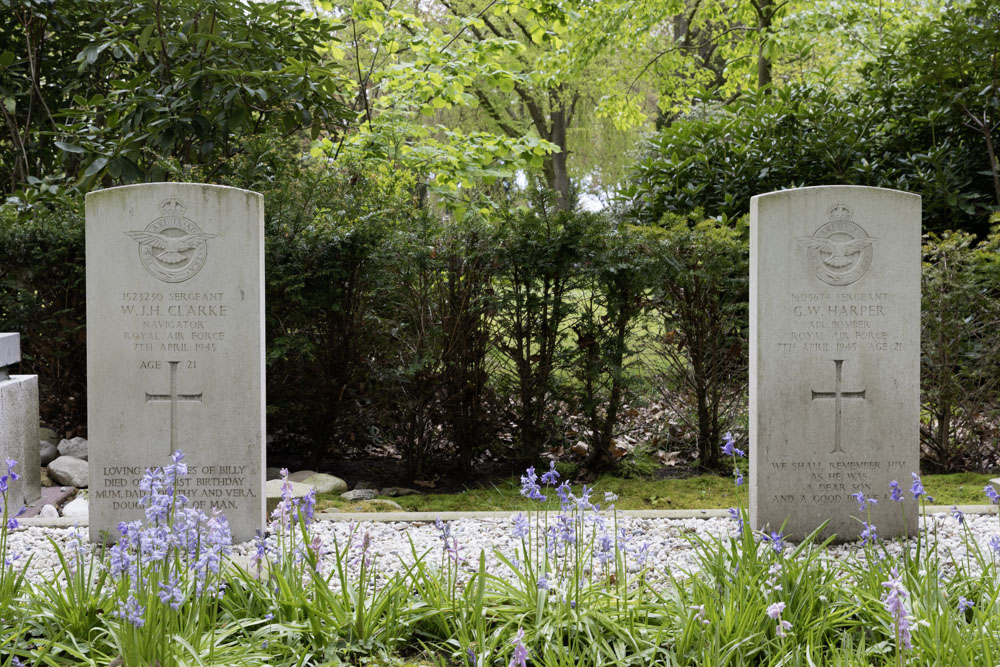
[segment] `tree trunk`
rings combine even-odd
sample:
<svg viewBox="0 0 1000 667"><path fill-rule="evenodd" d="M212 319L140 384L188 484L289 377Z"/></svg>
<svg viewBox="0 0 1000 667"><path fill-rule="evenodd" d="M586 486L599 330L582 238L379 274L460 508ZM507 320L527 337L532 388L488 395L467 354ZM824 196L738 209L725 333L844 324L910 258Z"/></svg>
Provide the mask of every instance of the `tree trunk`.
<svg viewBox="0 0 1000 667"><path fill-rule="evenodd" d="M774 0L758 0L754 4L758 20L758 35L760 42L758 49L757 68L758 88L766 91L772 83L772 61L765 53L766 44L771 30L775 9Z"/></svg>
<svg viewBox="0 0 1000 667"><path fill-rule="evenodd" d="M566 110L564 106L560 106L551 113L551 128L548 140L560 147L560 152L546 156L543 168L548 187L557 194L557 208L562 211L569 211L572 207L570 191L570 181L568 173L568 162Z"/></svg>

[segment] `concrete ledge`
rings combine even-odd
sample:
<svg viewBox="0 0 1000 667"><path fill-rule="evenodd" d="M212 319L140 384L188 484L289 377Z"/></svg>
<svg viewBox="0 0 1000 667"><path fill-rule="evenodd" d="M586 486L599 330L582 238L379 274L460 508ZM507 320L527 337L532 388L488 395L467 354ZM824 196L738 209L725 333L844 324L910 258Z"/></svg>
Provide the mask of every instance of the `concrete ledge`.
<svg viewBox="0 0 1000 667"><path fill-rule="evenodd" d="M451 521L461 519L509 519L522 512L514 511L481 511L421 512L393 511L395 512L318 512L315 517L318 520L343 521L356 521L432 523L439 518L443 521ZM728 517L728 510L712 509L702 510L620 510L618 514L625 517L655 519L678 519ZM18 520L22 526L39 527L56 527L61 528L78 526L83 527L88 526L88 520L62 517L51 519L34 518L23 518ZM959 505L957 509L967 514L997 514L997 505ZM952 506L932 505L925 508L924 514L948 514Z"/></svg>

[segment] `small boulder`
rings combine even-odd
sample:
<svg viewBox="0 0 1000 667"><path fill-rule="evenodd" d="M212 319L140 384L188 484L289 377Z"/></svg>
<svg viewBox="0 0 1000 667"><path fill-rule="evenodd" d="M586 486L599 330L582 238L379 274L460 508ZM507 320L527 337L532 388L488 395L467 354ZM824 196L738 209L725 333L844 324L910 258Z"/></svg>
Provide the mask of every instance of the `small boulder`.
<svg viewBox="0 0 1000 667"><path fill-rule="evenodd" d="M40 465L47 466L52 461L59 457L59 453L57 447L47 440L40 441Z"/></svg>
<svg viewBox="0 0 1000 667"><path fill-rule="evenodd" d="M265 484L265 491L268 518L282 498L283 480L278 479L274 480L268 480ZM292 498L302 498L308 494L313 488L311 485L300 483L290 482Z"/></svg>
<svg viewBox="0 0 1000 667"><path fill-rule="evenodd" d="M583 457L588 455L589 451L589 447L587 443L583 440L579 441L571 447L571 450L575 455Z"/></svg>
<svg viewBox="0 0 1000 667"><path fill-rule="evenodd" d="M40 427L38 430L40 440L52 442L55 442L59 440L59 438L55 431L49 428L45 427Z"/></svg>
<svg viewBox="0 0 1000 667"><path fill-rule="evenodd" d="M56 507L50 504L45 504L39 512L38 517L44 519L53 519L59 517L59 513Z"/></svg>
<svg viewBox="0 0 1000 667"><path fill-rule="evenodd" d="M359 481L354 485L354 490L363 489L378 490L378 486L372 482L365 480Z"/></svg>
<svg viewBox="0 0 1000 667"><path fill-rule="evenodd" d="M60 456L69 456L86 461L88 458L88 445L87 440L81 437L76 437L69 440L65 439L61 440L57 448L58 452Z"/></svg>
<svg viewBox="0 0 1000 667"><path fill-rule="evenodd" d="M373 500L377 495L377 491L374 489L356 489L339 494L340 497L349 501Z"/></svg>
<svg viewBox="0 0 1000 667"><path fill-rule="evenodd" d="M86 488L89 484L89 467L87 462L71 456L63 455L51 462L48 467L50 478L59 485L72 486L78 488Z"/></svg>
<svg viewBox="0 0 1000 667"><path fill-rule="evenodd" d="M323 473L316 473L302 480L304 483L312 485L316 490L317 493L329 493L338 494L348 491L348 484L343 480L335 476Z"/></svg>
<svg viewBox="0 0 1000 667"><path fill-rule="evenodd" d="M87 498L80 496L78 496L63 507L62 514L63 517L83 519L88 517L89 511L89 506Z"/></svg>
<svg viewBox="0 0 1000 667"><path fill-rule="evenodd" d="M311 476L317 474L316 471L310 470L300 470L289 474L288 479L293 482L305 482L306 479Z"/></svg>
<svg viewBox="0 0 1000 667"><path fill-rule="evenodd" d="M413 489L402 487L387 487L382 489L380 495L390 497L398 497L412 495L417 495L420 493Z"/></svg>

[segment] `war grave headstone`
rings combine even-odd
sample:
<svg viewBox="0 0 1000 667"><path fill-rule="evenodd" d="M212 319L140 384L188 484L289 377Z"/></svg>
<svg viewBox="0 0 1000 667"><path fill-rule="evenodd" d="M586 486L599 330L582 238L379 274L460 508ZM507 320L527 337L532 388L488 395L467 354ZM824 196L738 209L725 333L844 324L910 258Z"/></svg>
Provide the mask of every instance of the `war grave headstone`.
<svg viewBox="0 0 1000 667"><path fill-rule="evenodd" d="M18 462L13 471L19 476L16 481L9 481L8 498L10 514L14 514L22 507L40 499L40 453L38 433L39 423L39 406L38 379L36 375L11 375L10 368L21 361L20 338L19 333L0 333L0 474L6 475L8 471L6 463L8 459Z"/></svg>
<svg viewBox="0 0 1000 667"><path fill-rule="evenodd" d="M116 534L117 523L142 518L140 482L147 468L167 465L172 452L182 450L190 470L180 489L193 505L208 513L216 507L228 518L235 542L251 539L264 521L264 460L265 411L263 305L263 197L257 193L222 186L167 183L112 188L89 193L86 200L86 253L88 368L88 429L90 476L90 539Z"/></svg>
<svg viewBox="0 0 1000 667"><path fill-rule="evenodd" d="M918 471L921 197L893 190L850 186L824 186L795 189L756 196L751 199L750 262L750 520L754 527L778 531L784 522L786 535L801 539L829 519L824 535L836 534L838 540L856 540L868 518L851 495L860 491L878 502L870 507L872 521L881 537L901 535L905 526L900 504L889 500L890 482L896 479L904 490L910 488L910 473ZM903 505L906 527L911 533L917 528L917 507L911 500Z"/></svg>

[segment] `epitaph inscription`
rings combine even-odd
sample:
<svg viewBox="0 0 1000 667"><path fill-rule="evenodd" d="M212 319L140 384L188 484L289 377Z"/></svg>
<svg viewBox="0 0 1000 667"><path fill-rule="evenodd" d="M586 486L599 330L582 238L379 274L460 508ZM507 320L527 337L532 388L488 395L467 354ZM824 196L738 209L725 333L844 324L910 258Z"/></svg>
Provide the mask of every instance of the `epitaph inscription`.
<svg viewBox="0 0 1000 667"><path fill-rule="evenodd" d="M172 452L183 451L189 472L181 487L195 508L224 511L236 541L250 540L263 524L264 400L263 341L263 211L261 195L232 188L194 184L156 184L100 190L87 196L88 394L92 539L98 540L105 530L113 535L119 522L142 517L140 482L147 468L166 465Z"/></svg>
<svg viewBox="0 0 1000 667"><path fill-rule="evenodd" d="M891 480L904 481L919 466L920 197L891 190L849 186L826 186L783 191L754 197L751 202L750 349L750 518L755 528L781 529L800 539L828 521L823 537L834 534L841 540L857 538L864 519L850 495L859 491L878 499L888 495ZM871 521L883 537L916 527L916 505L904 507L905 523L897 503L872 505Z"/></svg>

